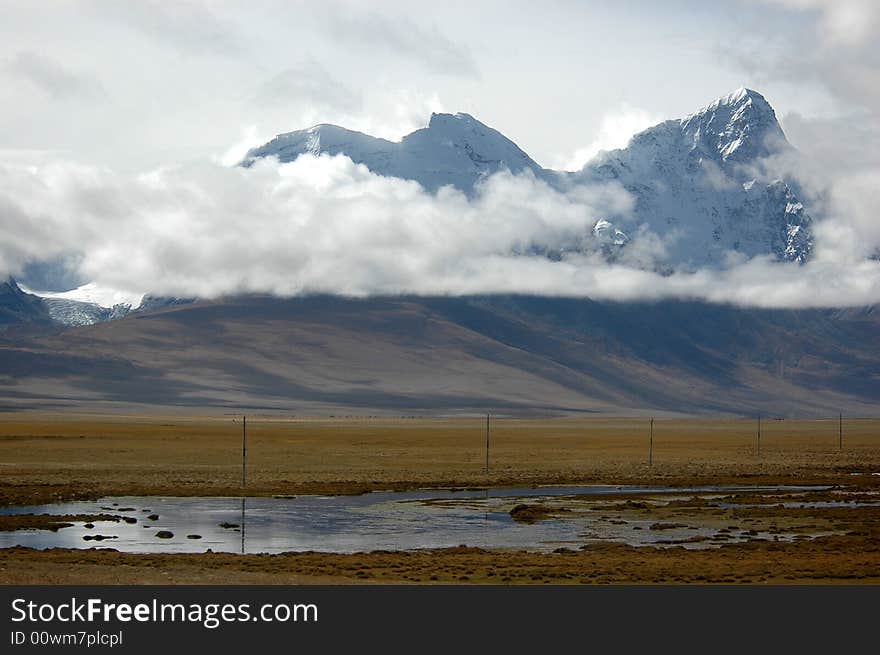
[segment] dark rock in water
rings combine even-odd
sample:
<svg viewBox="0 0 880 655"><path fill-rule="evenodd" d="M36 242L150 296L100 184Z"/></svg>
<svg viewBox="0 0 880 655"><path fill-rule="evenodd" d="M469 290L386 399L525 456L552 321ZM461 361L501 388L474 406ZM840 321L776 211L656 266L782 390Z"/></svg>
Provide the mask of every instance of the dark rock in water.
<svg viewBox="0 0 880 655"><path fill-rule="evenodd" d="M132 524L133 524L137 523L137 519L133 517L122 517L122 519L125 523Z"/></svg>
<svg viewBox="0 0 880 655"><path fill-rule="evenodd" d="M155 537L162 539L169 539L174 537L173 533L169 531L165 530L156 533Z"/></svg>
<svg viewBox="0 0 880 655"><path fill-rule="evenodd" d="M92 529L95 527L93 523L86 523L85 525L84 523L84 528L88 529Z"/></svg>
<svg viewBox="0 0 880 655"><path fill-rule="evenodd" d="M203 536L196 534L192 534L186 536L187 539L191 539L195 540L203 538L201 537Z"/></svg>
<svg viewBox="0 0 880 655"><path fill-rule="evenodd" d="M131 512L136 511L136 508L128 507L124 507L122 508L118 508L114 511L127 512Z"/></svg>
<svg viewBox="0 0 880 655"><path fill-rule="evenodd" d="M537 505L519 504L510 510L509 514L514 520L519 522L530 523L547 518L550 512L547 508Z"/></svg>
<svg viewBox="0 0 880 655"><path fill-rule="evenodd" d="M226 529L229 529L240 528L239 524L230 523L228 522L224 522L219 524L219 527Z"/></svg>
<svg viewBox="0 0 880 655"><path fill-rule="evenodd" d="M147 518L152 521L154 521L159 519L159 515L157 514L150 514Z"/></svg>
<svg viewBox="0 0 880 655"><path fill-rule="evenodd" d="M679 523L672 523L656 522L650 526L650 530L668 530L685 528L689 527L685 524Z"/></svg>
<svg viewBox="0 0 880 655"><path fill-rule="evenodd" d="M87 535L83 536L83 541L101 541L109 539L115 539L118 537L114 536L102 535L99 534L95 535Z"/></svg>

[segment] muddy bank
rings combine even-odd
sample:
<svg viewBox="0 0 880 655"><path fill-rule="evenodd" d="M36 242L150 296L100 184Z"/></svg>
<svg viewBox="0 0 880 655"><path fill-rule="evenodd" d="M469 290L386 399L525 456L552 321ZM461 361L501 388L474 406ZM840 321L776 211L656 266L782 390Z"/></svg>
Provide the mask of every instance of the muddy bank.
<svg viewBox="0 0 880 655"><path fill-rule="evenodd" d="M198 555L134 555L102 550L66 550L34 551L20 548L0 550L0 584L261 584L356 583L601 584L737 583L750 584L880 583L880 536L874 531L868 536L827 537L804 543L789 544L765 542L726 546L716 550L688 551L682 548L660 549L599 544L580 551L564 551L551 554L492 552L469 548L394 553L386 552L346 555L310 553L263 555L202 554Z"/></svg>
<svg viewBox="0 0 880 655"><path fill-rule="evenodd" d="M117 522L125 520L122 516L107 514L65 514L59 515L30 513L26 514L6 515L0 514L0 531L33 530L48 530L54 532L67 527L71 527L76 523L92 523L100 521L108 521Z"/></svg>

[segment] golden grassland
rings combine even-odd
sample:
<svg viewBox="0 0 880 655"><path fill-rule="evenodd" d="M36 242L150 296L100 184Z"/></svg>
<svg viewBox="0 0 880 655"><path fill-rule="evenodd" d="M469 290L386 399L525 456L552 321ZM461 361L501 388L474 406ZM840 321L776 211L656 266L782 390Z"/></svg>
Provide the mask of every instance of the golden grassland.
<svg viewBox="0 0 880 655"><path fill-rule="evenodd" d="M362 418L290 419L250 416L247 425L247 491L248 495L319 492L355 493L372 489L436 485L499 485L573 482L690 484L742 481L852 482L849 472L880 472L880 419L845 419L843 450L838 450L838 420L763 420L759 454L756 421L733 419L656 419L654 426L653 466L649 466L648 419L492 419L490 425L490 473L485 472L485 418L417 419ZM0 415L0 504L21 504L61 498L84 498L110 494L194 495L241 493L241 418L106 417L102 416Z"/></svg>
<svg viewBox="0 0 880 655"><path fill-rule="evenodd" d="M369 490L423 486L491 486L563 483L655 484L674 485L734 483L824 483L865 491L880 490L880 444L880 419L844 419L843 448L838 450L838 420L763 420L759 452L755 419L661 419L654 422L653 463L650 467L647 418L490 419L490 473L485 473L485 418L295 418L248 416L246 494L357 493ZM602 544L567 553L492 552L469 548L408 553L244 555L138 555L99 550L31 550L15 548L0 551L0 583L234 583L375 582L460 583L849 582L880 582L880 511L874 506L853 510L810 510L812 522L834 522L837 534L799 542L753 542L696 551ZM63 415L20 413L0 415L0 504L35 504L63 499L123 495L241 495L241 419L228 416L203 417ZM780 509L772 521L807 520Z"/></svg>

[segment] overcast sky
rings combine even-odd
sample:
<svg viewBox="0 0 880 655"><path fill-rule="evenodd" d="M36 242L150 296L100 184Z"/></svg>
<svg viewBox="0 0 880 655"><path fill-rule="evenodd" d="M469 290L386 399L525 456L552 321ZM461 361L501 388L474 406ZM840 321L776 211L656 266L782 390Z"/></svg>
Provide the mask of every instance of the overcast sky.
<svg viewBox="0 0 880 655"><path fill-rule="evenodd" d="M833 75L798 75L790 68L819 48L821 39L841 37L849 41L867 38L864 19L850 19L834 6L851 6L854 14L874 15L870 1L829 2L831 19L816 0L749 1L722 3L684 0L650 1L479 1L413 2L145 0L126 2L113 0L4 0L0 32L0 146L11 156L30 158L51 154L131 169L222 154L245 134L260 138L329 121L394 139L426 124L431 111L466 111L506 134L544 166L563 165L580 149L612 141L652 120L683 116L742 85L762 91L784 120L792 111L809 118L830 117L859 110L858 90L840 88Z"/></svg>
<svg viewBox="0 0 880 655"><path fill-rule="evenodd" d="M394 2L233 0L0 0L0 275L17 275L28 261L71 254L87 279L126 290L208 295L247 290L289 294L309 290L349 293L472 293L514 291L625 298L680 296L779 306L880 303L880 261L864 259L880 248L880 3L873 0L738 0L722 3L691 0ZM426 124L432 111L467 112L504 133L544 166L575 169L600 148L622 147L633 133L663 119L684 116L743 85L758 90L774 107L789 138L803 155L788 171L804 189L816 219L817 258L804 268L756 260L726 272L704 271L667 277L587 259L561 262L499 254L498 246L557 239L590 228L610 200L600 188L565 197L530 180L499 178L473 201L451 193L434 197L401 180L378 179L345 160L231 169L235 154L280 133L327 121L394 140Z"/></svg>

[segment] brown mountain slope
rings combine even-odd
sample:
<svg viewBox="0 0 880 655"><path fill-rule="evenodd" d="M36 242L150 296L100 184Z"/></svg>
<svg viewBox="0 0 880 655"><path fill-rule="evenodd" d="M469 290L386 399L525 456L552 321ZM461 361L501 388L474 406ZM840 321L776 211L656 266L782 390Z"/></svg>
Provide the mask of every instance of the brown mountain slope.
<svg viewBox="0 0 880 655"><path fill-rule="evenodd" d="M0 406L7 408L73 408L103 411L217 411L239 407L294 413L548 413L589 412L618 413L664 412L805 415L837 413L874 414L880 394L880 318L874 309L839 311L761 311L683 302L629 304L523 297L436 299L409 298L357 300L323 297L284 300L249 297L187 305L0 345Z"/></svg>

